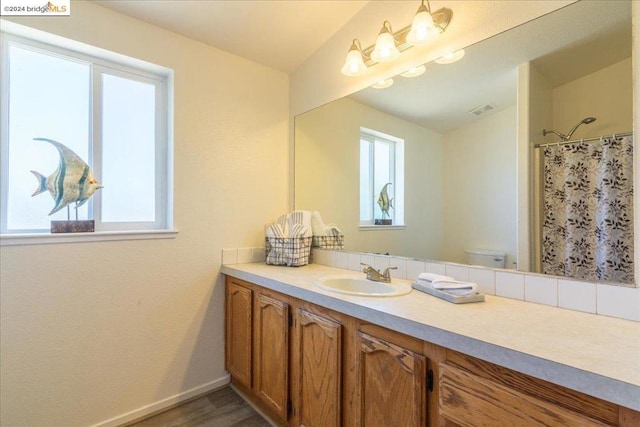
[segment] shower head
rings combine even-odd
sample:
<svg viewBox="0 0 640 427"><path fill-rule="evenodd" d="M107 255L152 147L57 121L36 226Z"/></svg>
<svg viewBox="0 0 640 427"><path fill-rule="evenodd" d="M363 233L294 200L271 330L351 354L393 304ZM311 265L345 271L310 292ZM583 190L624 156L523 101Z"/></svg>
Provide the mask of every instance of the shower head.
<svg viewBox="0 0 640 427"><path fill-rule="evenodd" d="M594 117L587 117L575 125L569 132L566 137L566 141L570 139L572 135L579 126L583 124L588 124L592 123L597 119Z"/></svg>
<svg viewBox="0 0 640 427"><path fill-rule="evenodd" d="M561 141L568 141L571 137L572 135L579 126L583 124L588 124L592 123L597 120L596 119L595 117L587 117L578 123L565 135L558 132L554 130L549 130L543 129L543 136L545 136L549 133L553 133L561 138Z"/></svg>

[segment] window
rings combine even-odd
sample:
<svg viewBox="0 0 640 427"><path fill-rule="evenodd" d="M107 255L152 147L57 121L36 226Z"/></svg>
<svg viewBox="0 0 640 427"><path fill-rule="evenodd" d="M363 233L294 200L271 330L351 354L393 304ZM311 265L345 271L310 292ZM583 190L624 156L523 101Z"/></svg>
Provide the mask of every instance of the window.
<svg viewBox="0 0 640 427"><path fill-rule="evenodd" d="M360 225L364 226L373 225L404 225L404 143L402 139L364 128L360 129ZM388 214L383 213L378 201L385 186L390 206Z"/></svg>
<svg viewBox="0 0 640 427"><path fill-rule="evenodd" d="M30 171L35 171L46 177L54 174L61 161L55 145L37 138L44 138L64 144L87 163L93 175L102 187L86 203L77 209L77 219L94 219L96 231L159 230L171 228L170 186L172 178L170 161L168 88L171 70L111 53L113 60L65 49L2 33L2 70L0 83L2 88L1 133L1 230L2 234L19 233L36 233L50 231L50 220L66 220L68 213L66 207L49 216L55 203L48 191L32 197L40 181ZM71 220L76 218L75 203L69 209ZM95 47L94 52L105 52Z"/></svg>

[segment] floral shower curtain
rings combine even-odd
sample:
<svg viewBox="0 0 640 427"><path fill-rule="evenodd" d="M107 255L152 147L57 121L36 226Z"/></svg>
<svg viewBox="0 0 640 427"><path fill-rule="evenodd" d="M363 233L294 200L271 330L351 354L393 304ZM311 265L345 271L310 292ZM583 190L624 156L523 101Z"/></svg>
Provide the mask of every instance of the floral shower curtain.
<svg viewBox="0 0 640 427"><path fill-rule="evenodd" d="M589 143L580 142L546 147L544 151L544 211L542 237L542 273L592 280L633 283L633 249L633 138L629 137L608 137Z"/></svg>

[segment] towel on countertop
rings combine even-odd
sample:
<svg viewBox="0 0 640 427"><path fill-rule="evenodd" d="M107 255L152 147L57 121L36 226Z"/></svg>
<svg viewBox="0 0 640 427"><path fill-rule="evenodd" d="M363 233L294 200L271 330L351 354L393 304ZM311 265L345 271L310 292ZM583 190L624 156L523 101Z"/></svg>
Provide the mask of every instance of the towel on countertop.
<svg viewBox="0 0 640 427"><path fill-rule="evenodd" d="M288 237L289 233L289 229L288 218L286 214L280 216L275 220L273 224L267 225L265 228L265 233L266 237L280 238L284 238Z"/></svg>
<svg viewBox="0 0 640 427"><path fill-rule="evenodd" d="M311 224L313 235L324 235L326 226L325 225L318 211L313 211L311 217Z"/></svg>
<svg viewBox="0 0 640 427"><path fill-rule="evenodd" d="M416 282L417 284L430 287L436 289L455 295L467 295L477 293L478 284L471 282L458 281L451 277L425 272L424 273L420 273Z"/></svg>
<svg viewBox="0 0 640 427"><path fill-rule="evenodd" d="M418 280L430 283L435 281L442 280L456 280L452 277L447 276L431 273L425 272L418 274Z"/></svg>
<svg viewBox="0 0 640 427"><path fill-rule="evenodd" d="M343 234L339 228L334 224L330 224L326 226L324 230L325 230L323 235L330 236L340 236Z"/></svg>
<svg viewBox="0 0 640 427"><path fill-rule="evenodd" d="M294 211L289 214L281 215L272 224L265 226L265 233L266 237L283 238L293 238L310 237L312 236L311 225L311 214L307 211Z"/></svg>
<svg viewBox="0 0 640 427"><path fill-rule="evenodd" d="M300 224L293 224L290 231L289 237L294 238L301 238L310 237L312 236L311 229L308 227L304 225Z"/></svg>
<svg viewBox="0 0 640 427"><path fill-rule="evenodd" d="M267 225L265 228L265 233L266 237L273 238L280 238L284 237L284 233L281 227L278 225L274 223L274 224Z"/></svg>
<svg viewBox="0 0 640 427"><path fill-rule="evenodd" d="M280 216L274 221L273 226L277 228L279 231L279 233L276 233L276 237L288 237L289 233L289 225L288 216L289 215L285 214Z"/></svg>
<svg viewBox="0 0 640 427"><path fill-rule="evenodd" d="M456 295L466 295L476 293L478 285L472 282L454 281L432 281L432 286L436 289Z"/></svg>
<svg viewBox="0 0 640 427"><path fill-rule="evenodd" d="M322 219L320 213L317 211L313 211L311 214L311 225L313 236L341 236L342 234L341 230L337 226L336 224L325 224Z"/></svg>
<svg viewBox="0 0 640 427"><path fill-rule="evenodd" d="M294 211L287 214L279 216L273 223L265 226L265 233L266 239L265 244L266 260L266 264L273 265L300 266L308 264L310 255L312 240L311 215L310 211Z"/></svg>
<svg viewBox="0 0 640 427"><path fill-rule="evenodd" d="M336 224L325 224L322 219L318 211L313 211L311 214L312 242L312 247L321 249L338 250L344 250L344 235L340 229Z"/></svg>
<svg viewBox="0 0 640 427"><path fill-rule="evenodd" d="M301 211L294 211L288 214L289 233L289 237L312 237L312 230L311 213L308 211Z"/></svg>

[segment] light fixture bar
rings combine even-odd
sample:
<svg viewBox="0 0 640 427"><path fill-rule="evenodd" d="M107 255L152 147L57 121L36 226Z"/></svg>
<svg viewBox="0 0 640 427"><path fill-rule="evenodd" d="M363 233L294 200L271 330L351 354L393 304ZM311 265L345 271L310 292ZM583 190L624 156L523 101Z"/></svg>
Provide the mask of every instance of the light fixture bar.
<svg viewBox="0 0 640 427"><path fill-rule="evenodd" d="M429 0L422 0L411 24L394 33L390 22L385 20L374 44L362 50L359 41L355 38L348 53L341 71L345 76L354 76L361 75L371 66L381 62L391 62L397 59L401 53L411 47L427 44L434 40L438 35L444 32L452 20L453 12L447 8L441 8L434 12L430 11Z"/></svg>
<svg viewBox="0 0 640 427"><path fill-rule="evenodd" d="M452 10L447 8L442 8L432 13L434 24L440 31L441 33L444 32L452 20L453 14ZM399 51L402 52L413 46L406 41L407 35L411 29L411 24L392 34L396 41L396 46ZM363 57L365 65L369 67L377 62L371 59L371 54L375 48L375 44L362 50Z"/></svg>

